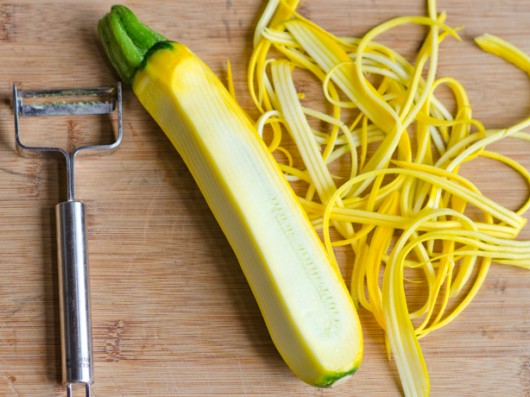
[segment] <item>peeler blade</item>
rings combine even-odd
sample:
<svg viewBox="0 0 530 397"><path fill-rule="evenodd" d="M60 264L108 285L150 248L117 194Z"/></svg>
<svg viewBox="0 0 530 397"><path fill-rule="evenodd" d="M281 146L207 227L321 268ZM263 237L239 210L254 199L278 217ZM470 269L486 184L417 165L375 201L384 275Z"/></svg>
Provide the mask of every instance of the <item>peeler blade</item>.
<svg viewBox="0 0 530 397"><path fill-rule="evenodd" d="M17 149L20 153L26 155L30 152L59 152L68 155L63 148L37 145L29 145L22 141L21 135L20 118L26 117L104 115L113 113L117 110L117 126L114 132L113 142L97 145L86 145L75 148L75 152L88 149L100 151L114 149L121 143L123 132L122 109L122 93L121 82L114 87L80 88L33 90L22 90L13 84L15 137Z"/></svg>
<svg viewBox="0 0 530 397"><path fill-rule="evenodd" d="M18 115L25 116L50 116L73 115L86 115L93 114L98 115L111 113L116 109L117 97L116 87L108 88L83 88L67 89L45 90L18 90L18 94L16 103Z"/></svg>
<svg viewBox="0 0 530 397"><path fill-rule="evenodd" d="M121 85L119 81L115 87L79 88L33 90L22 90L13 84L13 100L16 150L23 156L29 156L47 153L59 153L64 157L66 165L67 193L68 200L74 200L74 160L79 152L111 152L121 144L123 133L122 100L122 90ZM77 115L104 115L113 113L117 110L117 119L113 122L118 124L113 130L113 137L111 142L103 144L84 144L70 148L61 147L60 145L54 146L39 145L25 143L22 139L20 117L37 117Z"/></svg>

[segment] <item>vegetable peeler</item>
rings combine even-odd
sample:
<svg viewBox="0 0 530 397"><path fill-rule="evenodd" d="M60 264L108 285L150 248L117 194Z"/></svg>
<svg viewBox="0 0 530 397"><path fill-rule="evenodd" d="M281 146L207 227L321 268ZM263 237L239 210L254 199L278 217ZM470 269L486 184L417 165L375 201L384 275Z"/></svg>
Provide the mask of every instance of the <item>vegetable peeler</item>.
<svg viewBox="0 0 530 397"><path fill-rule="evenodd" d="M17 150L23 155L31 153L57 153L64 156L66 169L66 200L56 205L57 248L58 254L58 275L61 345L62 382L66 387L66 397L72 397L74 384L84 384L87 397L91 397L91 387L94 382L94 371L90 306L89 274L84 203L75 199L74 170L74 163L77 154L82 151L106 151L114 149L121 143L123 131L122 126L122 95L121 84L117 83L116 87L43 90L21 90L13 85L15 137ZM100 145L84 145L67 150L59 147L31 146L25 145L21 140L19 117L52 116L107 115L113 113L117 109L117 129L114 129L114 139L112 143Z"/></svg>

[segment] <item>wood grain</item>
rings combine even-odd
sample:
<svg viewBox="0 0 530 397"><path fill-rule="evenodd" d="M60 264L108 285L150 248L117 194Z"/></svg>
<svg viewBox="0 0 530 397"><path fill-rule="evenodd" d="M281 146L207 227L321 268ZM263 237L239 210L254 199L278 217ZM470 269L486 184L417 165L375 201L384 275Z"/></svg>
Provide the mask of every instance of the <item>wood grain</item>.
<svg viewBox="0 0 530 397"><path fill-rule="evenodd" d="M385 357L383 334L369 314L361 310L365 336L365 360L359 372L350 382L330 390L316 390L299 382L284 365L269 338L258 309L231 250L179 156L127 87L124 94L125 135L121 148L110 156L85 156L78 161L77 196L87 204L96 377L95 394L101 396L400 396L395 367ZM64 196L62 163L56 159L21 158L15 151L10 89L15 82L25 89L112 85L117 78L104 56L96 35L96 22L110 7L112 1L95 0L90 2L25 0L0 3L0 396L60 396L66 394L57 381L60 377L53 208ZM494 265L485 286L469 309L452 324L421 341L431 375L432 396L530 396L530 272ZM439 74L457 77L467 88L476 117L490 127L506 126L530 114L530 84L525 74L474 47L472 37L485 32L501 35L530 53L530 6L526 0L439 0L439 8L447 11L451 26L464 26L461 43L451 39L443 44ZM124 2L157 31L188 44L224 79L227 59L233 64L237 96L249 112L254 113L245 87L246 64L250 54L253 29L265 1L239 0L196 0L189 2L131 0ZM362 35L371 27L391 17L426 12L423 0L305 0L300 12L337 34ZM514 209L528 193L527 186L499 166L474 164L465 171L491 197ZM421 30L404 28L386 35L383 40L402 52L413 53L421 40ZM529 145L507 140L497 147L530 167ZM79 123L77 133L101 127L96 120ZM530 238L528 227L521 238ZM40 133L57 133L44 128Z"/></svg>

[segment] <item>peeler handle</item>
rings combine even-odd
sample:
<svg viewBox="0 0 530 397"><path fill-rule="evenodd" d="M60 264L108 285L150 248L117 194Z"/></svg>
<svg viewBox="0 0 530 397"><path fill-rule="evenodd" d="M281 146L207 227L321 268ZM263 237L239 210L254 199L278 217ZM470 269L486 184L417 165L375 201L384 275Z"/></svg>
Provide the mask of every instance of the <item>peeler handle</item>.
<svg viewBox="0 0 530 397"><path fill-rule="evenodd" d="M88 391L94 380L94 373L92 353L92 339L90 307L89 273L87 252L84 204L78 201L67 201L56 205L59 293L61 340L62 382L70 389L72 384L80 383L85 384Z"/></svg>

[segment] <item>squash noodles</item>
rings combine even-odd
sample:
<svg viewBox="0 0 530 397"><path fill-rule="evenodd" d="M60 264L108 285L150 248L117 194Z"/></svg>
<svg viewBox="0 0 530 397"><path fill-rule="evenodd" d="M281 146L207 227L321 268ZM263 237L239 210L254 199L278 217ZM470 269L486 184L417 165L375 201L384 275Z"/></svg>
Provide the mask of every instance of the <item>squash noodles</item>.
<svg viewBox="0 0 530 397"><path fill-rule="evenodd" d="M481 287L493 262L530 269L530 242L516 239L526 222L523 216L530 205L530 198L518 210L510 210L488 198L469 180L459 173L462 165L480 156L512 167L530 186L530 173L516 160L487 149L490 145L506 137L529 140L530 135L523 130L530 125L530 117L505 129L491 130L475 119L465 89L456 79L436 76L440 43L449 37L459 39L458 30L446 24L446 14L437 12L435 0L428 0L427 16L401 16L378 25L361 38L336 36L297 13L298 0L270 0L256 27L253 50L248 69L248 83L251 96L261 115L256 123L260 133L277 159L286 178L296 186L298 197L315 228L320 231L327 249L338 267L336 249L351 249L353 261L350 288L354 303L371 312L385 333L388 353L394 358L405 396L426 396L430 393L429 376L418 340L449 323L468 306ZM376 41L380 35L392 29L409 24L424 26L428 31L412 63L391 48ZM502 58L530 74L530 58L511 44L493 35L486 34L475 39L480 48ZM322 88L324 106L308 107L296 85L298 73L310 74ZM442 87L452 94L454 105L451 111L436 95ZM406 288L422 288L422 301L410 305Z"/></svg>

